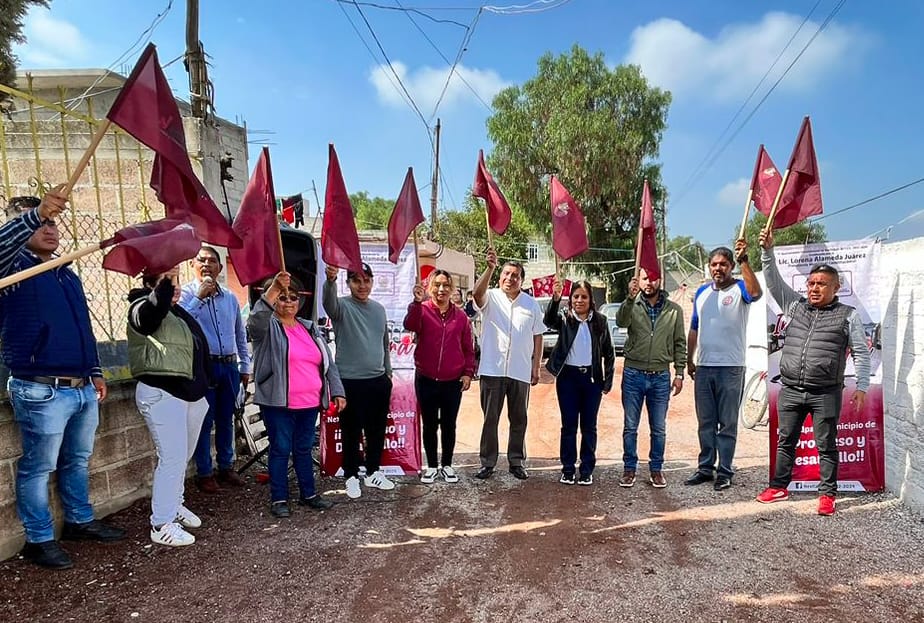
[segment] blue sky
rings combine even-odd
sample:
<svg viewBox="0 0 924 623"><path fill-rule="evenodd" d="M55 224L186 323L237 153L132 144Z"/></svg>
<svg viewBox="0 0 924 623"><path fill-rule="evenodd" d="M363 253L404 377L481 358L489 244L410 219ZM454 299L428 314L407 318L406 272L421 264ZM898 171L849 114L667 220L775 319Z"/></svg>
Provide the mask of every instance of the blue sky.
<svg viewBox="0 0 924 623"><path fill-rule="evenodd" d="M277 194L304 192L316 209L310 190L313 179L323 200L328 141L336 144L348 190L397 197L407 166L413 166L419 187L429 182L432 157L426 127L442 119L440 206L460 207L472 180L479 147L490 151L485 125L492 96L506 85L523 83L535 74L537 60L544 52L563 53L576 43L593 53L602 52L609 64L638 63L650 82L674 93L660 156L669 193L668 224L670 235L690 235L709 246L727 243L740 218L758 144L764 143L779 167L784 169L803 115L811 115L827 214L923 177L924 95L921 61L924 57L924 3L913 0L880 3L834 0L767 2L669 0L642 2L607 0L501 0L477 13L482 3L471 0L376 0L379 5L419 9L427 15L360 6L364 15L425 120L404 101L356 5L329 0L258 2L202 1L199 34L209 56L218 114L232 120L245 120L252 135L251 164L235 175L248 176L263 140L270 143ZM21 68L106 68L128 72L142 46L115 63L156 20L151 36L164 65L184 53L185 2L174 1L52 0L50 10L34 9L26 19L27 46L16 48ZM893 225L891 240L924 236L924 186L924 182L885 198L822 220L832 241L862 238ZM833 17L743 127L738 126L832 13ZM470 37L457 69L471 88L453 76L434 117L434 108L450 68L467 33ZM186 98L188 81L180 61L166 68L176 95ZM792 37L788 47L723 139L722 133ZM738 132L706 170L700 167L714 145L723 145L734 131ZM422 205L429 206L429 189L421 190Z"/></svg>

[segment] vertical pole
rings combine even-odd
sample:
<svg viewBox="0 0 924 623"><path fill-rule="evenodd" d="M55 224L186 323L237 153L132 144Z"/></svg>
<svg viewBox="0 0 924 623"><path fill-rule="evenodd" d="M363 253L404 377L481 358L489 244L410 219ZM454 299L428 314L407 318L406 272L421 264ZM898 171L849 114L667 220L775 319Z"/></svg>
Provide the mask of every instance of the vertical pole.
<svg viewBox="0 0 924 623"><path fill-rule="evenodd" d="M69 135L67 127L67 116L62 112L60 116L60 122L62 141L62 149L64 158L65 170L65 174L69 180L72 173L70 162L69 149ZM76 216L76 206L72 196L69 213L71 224L71 230L74 234L75 244L73 248L77 249L76 240L77 221ZM65 96L66 92L64 87L59 86L59 101L62 108L65 108Z"/></svg>
<svg viewBox="0 0 924 623"><path fill-rule="evenodd" d="M81 162L91 153L92 175L97 207L98 236L99 240L103 240L109 236L104 224L100 180L95 152L95 145L91 142L91 147L84 155ZM112 293L109 278L109 271L102 269L108 321L108 334L111 338L115 335L115 331L113 322ZM88 127L91 134L95 131L96 145L100 142L110 123L100 123L99 128L94 128L93 98L87 98ZM80 175L79 167L74 174Z"/></svg>
<svg viewBox="0 0 924 623"><path fill-rule="evenodd" d="M204 118L205 104L204 106L205 96L204 92L205 86L202 80L201 65L203 61L201 44L199 40L199 0L187 0L186 27L186 56L189 79L190 97L192 116L198 119Z"/></svg>
<svg viewBox="0 0 924 623"><path fill-rule="evenodd" d="M38 129L35 114L33 83L33 77L30 72L27 76L27 86L30 97L28 100L28 105L30 128L35 166L35 175L39 189L43 188L43 178L42 173L39 142L37 137ZM42 195L41 190L38 195Z"/></svg>
<svg viewBox="0 0 924 623"><path fill-rule="evenodd" d="M417 232L416 227L413 232L414 251L415 269L415 281L416 285L421 285L421 276L419 264L419 244Z"/></svg>
<svg viewBox="0 0 924 623"><path fill-rule="evenodd" d="M435 128L435 160L431 184L431 230L433 238L437 238L437 209L438 193L439 171L440 138L441 126L440 119L438 117Z"/></svg>

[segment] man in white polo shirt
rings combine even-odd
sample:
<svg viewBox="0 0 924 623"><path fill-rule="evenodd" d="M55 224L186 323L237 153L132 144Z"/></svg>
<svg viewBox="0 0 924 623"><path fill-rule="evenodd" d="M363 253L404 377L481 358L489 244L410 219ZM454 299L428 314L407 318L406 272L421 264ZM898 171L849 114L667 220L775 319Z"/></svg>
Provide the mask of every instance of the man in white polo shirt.
<svg viewBox="0 0 924 623"><path fill-rule="evenodd" d="M508 261L502 267L498 288L488 290L488 285L497 265L497 254L491 248L486 255L487 267L476 283L472 297L482 319L481 358L479 367L481 403L485 418L480 443L480 456L481 468L475 477L485 479L492 477L498 458L498 425L501 411L506 398L508 418L510 423L507 456L510 473L520 480L528 479L528 473L524 467L529 388L538 382L542 350L542 335L545 330L540 307L533 297L520 290L526 272L518 261Z"/></svg>
<svg viewBox="0 0 924 623"><path fill-rule="evenodd" d="M728 247L718 247L709 254L709 268L713 281L700 286L694 297L694 306L688 338L688 371L695 384L694 391L700 449L697 472L685 481L685 485L695 485L714 480L714 490L719 491L729 488L734 473L732 464L736 445L738 415L744 387L746 342L746 328L749 304L762 296L762 290L748 261L746 240L740 239L736 242L734 255ZM740 266L743 281L732 276L736 258Z"/></svg>

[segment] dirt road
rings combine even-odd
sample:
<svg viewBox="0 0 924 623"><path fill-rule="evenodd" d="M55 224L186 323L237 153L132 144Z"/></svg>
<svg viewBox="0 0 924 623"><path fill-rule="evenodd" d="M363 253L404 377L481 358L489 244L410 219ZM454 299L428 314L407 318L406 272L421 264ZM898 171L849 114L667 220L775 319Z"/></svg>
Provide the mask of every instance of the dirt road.
<svg viewBox="0 0 924 623"><path fill-rule="evenodd" d="M621 470L621 412L618 389L605 398L600 417L599 465L592 488L558 484L559 418L553 385L548 378L532 391L528 443L532 478L522 484L507 473L503 456L496 477L486 482L474 480L481 420L476 387L465 398L461 415L457 466L464 474L461 483L425 486L408 477L393 492L366 492L360 500L348 501L338 479L321 479L320 488L340 503L331 511L317 513L299 508L290 520L278 521L267 514L267 489L249 478L246 490L209 498L190 490L187 503L206 521L193 547L173 549L152 546L147 535L148 505L141 502L111 518L130 532L130 538L118 544L69 546L77 566L66 572L48 573L17 559L0 564L0 621L180 621L187 622L304 621L445 622L776 621L924 621L924 519L885 494L844 494L836 517L817 517L814 497L796 495L793 501L765 507L752 500L767 481L767 431L741 431L737 459L738 474L731 490L716 494L709 486L685 487L680 481L692 472L697 449L690 385L672 402L668 420L667 489L653 490L642 477L632 490L615 486ZM642 439L639 455L647 456L647 441Z"/></svg>

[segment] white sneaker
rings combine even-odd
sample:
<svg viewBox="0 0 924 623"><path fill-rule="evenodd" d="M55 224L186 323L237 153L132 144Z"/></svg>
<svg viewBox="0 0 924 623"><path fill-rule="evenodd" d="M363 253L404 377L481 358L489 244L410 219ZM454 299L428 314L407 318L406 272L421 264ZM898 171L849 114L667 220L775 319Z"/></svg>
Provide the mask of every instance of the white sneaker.
<svg viewBox="0 0 924 623"><path fill-rule="evenodd" d="M358 476L361 480L365 478L367 474L367 470L365 466L361 465L358 469Z"/></svg>
<svg viewBox="0 0 924 623"><path fill-rule="evenodd" d="M352 499L356 499L361 497L361 493L360 482L357 477L353 476L346 480L346 488L347 496Z"/></svg>
<svg viewBox="0 0 924 623"><path fill-rule="evenodd" d="M195 542L195 537L191 534L185 531L179 523L171 522L163 525L158 529L152 527L150 535L151 540L155 543L168 546L175 547L191 545Z"/></svg>
<svg viewBox="0 0 924 623"><path fill-rule="evenodd" d="M441 471L445 482L450 483L455 483L459 482L459 478L454 469L450 466L444 466Z"/></svg>
<svg viewBox="0 0 924 623"><path fill-rule="evenodd" d="M184 528L189 528L194 529L202 526L202 520L195 514L183 505L179 505L175 522L179 524Z"/></svg>
<svg viewBox="0 0 924 623"><path fill-rule="evenodd" d="M420 479L421 483L426 484L432 484L436 480L439 470L431 467L427 467L422 474Z"/></svg>
<svg viewBox="0 0 924 623"><path fill-rule="evenodd" d="M374 487L383 490L391 490L395 488L395 483L387 478L382 470L378 470L370 476L367 476L364 480L365 486Z"/></svg>

